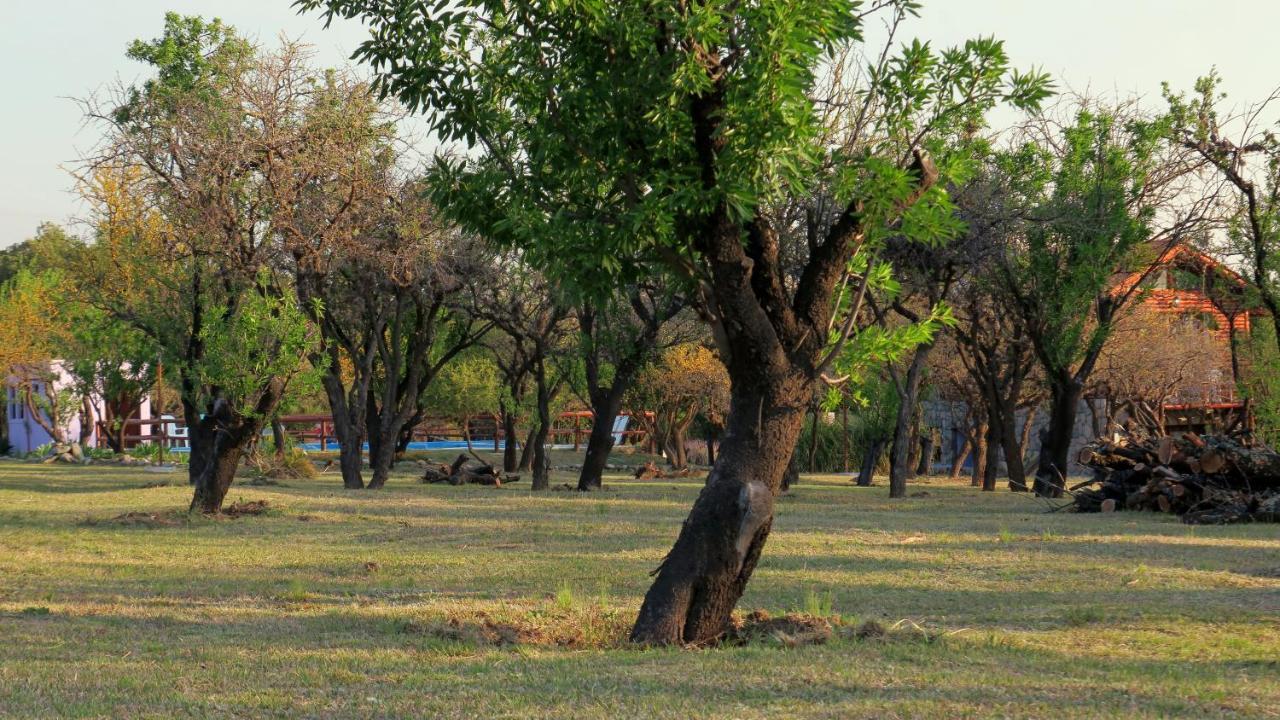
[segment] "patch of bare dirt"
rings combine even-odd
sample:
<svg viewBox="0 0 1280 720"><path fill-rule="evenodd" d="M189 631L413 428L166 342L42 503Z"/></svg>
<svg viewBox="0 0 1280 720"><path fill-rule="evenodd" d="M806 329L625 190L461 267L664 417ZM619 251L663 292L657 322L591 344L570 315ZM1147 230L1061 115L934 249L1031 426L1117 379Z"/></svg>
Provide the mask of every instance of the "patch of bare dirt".
<svg viewBox="0 0 1280 720"><path fill-rule="evenodd" d="M87 518L81 522L82 525L91 527L112 525L116 526L156 528L161 527L173 527L183 524L184 518L179 512L170 510L155 512L132 511L110 518Z"/></svg>
<svg viewBox="0 0 1280 720"><path fill-rule="evenodd" d="M796 647L823 644L831 640L835 632L835 626L831 619L798 613L791 613L778 617L772 617L764 610L755 610L745 616L734 616L726 641L731 643L742 644L764 641L770 641L786 647Z"/></svg>
<svg viewBox="0 0 1280 720"><path fill-rule="evenodd" d="M535 645L556 645L540 629L532 625L509 622L495 621L483 615L470 620L453 617L443 622L410 622L404 626L403 632L473 645L490 646Z"/></svg>
<svg viewBox="0 0 1280 720"><path fill-rule="evenodd" d="M251 501L239 501L223 508L220 515L230 518L238 518L248 516L256 516L266 514L270 509L269 503L265 500L255 500Z"/></svg>

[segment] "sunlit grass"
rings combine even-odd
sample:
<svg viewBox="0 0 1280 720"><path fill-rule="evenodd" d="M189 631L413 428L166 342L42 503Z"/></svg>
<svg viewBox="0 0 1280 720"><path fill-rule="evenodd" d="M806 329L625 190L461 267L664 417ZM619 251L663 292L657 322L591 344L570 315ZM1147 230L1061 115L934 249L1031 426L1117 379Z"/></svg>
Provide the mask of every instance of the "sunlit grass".
<svg viewBox="0 0 1280 720"><path fill-rule="evenodd" d="M692 481L641 482L614 476L603 493L530 493L525 482L500 489L415 484L409 463L383 492L347 492L334 474L267 487L234 486L229 499L268 500L271 514L232 520L187 517L185 477L112 467L69 468L0 462L0 716L9 717L724 717L1275 717L1280 704L1280 533L1276 526L1188 527L1162 515L1053 515L1032 498L1006 493L984 494L939 480L927 483L928 496L890 501L884 488L854 488L843 477L808 478L780 502L775 530L741 607L839 616L848 628L869 620L897 629L881 640L841 633L829 644L790 649L767 643L700 651L634 650L624 640L653 569L665 554L700 486ZM129 511L156 514L165 522L122 524L111 519Z"/></svg>

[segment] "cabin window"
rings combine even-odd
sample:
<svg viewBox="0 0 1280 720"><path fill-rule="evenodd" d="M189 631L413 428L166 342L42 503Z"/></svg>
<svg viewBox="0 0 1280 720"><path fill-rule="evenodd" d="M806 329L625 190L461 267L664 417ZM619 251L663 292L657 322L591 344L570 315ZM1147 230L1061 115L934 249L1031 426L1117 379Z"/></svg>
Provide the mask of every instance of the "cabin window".
<svg viewBox="0 0 1280 720"><path fill-rule="evenodd" d="M1170 270L1169 275L1169 285L1172 289L1186 291L1193 291L1200 292L1204 290L1204 281L1202 276L1198 273L1188 269L1175 267Z"/></svg>

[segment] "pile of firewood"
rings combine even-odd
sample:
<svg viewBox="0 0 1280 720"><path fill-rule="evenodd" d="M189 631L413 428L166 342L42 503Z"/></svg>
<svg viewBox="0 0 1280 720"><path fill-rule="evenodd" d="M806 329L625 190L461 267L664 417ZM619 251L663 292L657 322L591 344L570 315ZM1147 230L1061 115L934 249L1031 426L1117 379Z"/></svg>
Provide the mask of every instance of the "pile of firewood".
<svg viewBox="0 0 1280 720"><path fill-rule="evenodd" d="M475 484L499 487L520 480L520 475L502 475L496 467L477 458L475 463L465 454L460 454L451 464L427 465L421 482L426 484L447 482L452 485Z"/></svg>
<svg viewBox="0 0 1280 720"><path fill-rule="evenodd" d="M1280 522L1280 455L1264 447L1249 447L1228 436L1201 436L1186 432L1177 436L1149 437L1125 437L1115 441L1099 440L1083 447L1077 461L1093 470L1093 479L1069 488L1076 512L1110 512L1122 510L1147 510L1176 514L1189 524L1221 524L1241 522Z"/></svg>

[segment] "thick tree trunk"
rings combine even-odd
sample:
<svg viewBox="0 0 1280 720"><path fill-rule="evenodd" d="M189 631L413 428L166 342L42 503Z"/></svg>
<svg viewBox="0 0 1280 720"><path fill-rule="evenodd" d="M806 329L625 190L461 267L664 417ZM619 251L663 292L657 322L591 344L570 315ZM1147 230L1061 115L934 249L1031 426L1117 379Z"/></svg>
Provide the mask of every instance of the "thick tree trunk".
<svg viewBox="0 0 1280 720"><path fill-rule="evenodd" d="M1049 424L1041 436L1039 463L1034 483L1036 496L1058 498L1062 496L1066 479L1069 472L1069 456L1079 401L1082 391L1082 384L1072 379L1056 379L1050 386L1051 393Z"/></svg>
<svg viewBox="0 0 1280 720"><path fill-rule="evenodd" d="M884 452L886 441L882 438L874 439L864 453L859 475L856 484L861 487L868 487L872 485L874 480L874 473Z"/></svg>
<svg viewBox="0 0 1280 720"><path fill-rule="evenodd" d="M364 446L369 418L374 415L368 405L370 371L364 372L358 366L349 392L344 384L341 366L336 349L331 348L325 373L321 379L330 408L334 434L339 446L339 463L344 489L363 489L365 485L362 473ZM313 362L320 362L322 358L315 358Z"/></svg>
<svg viewBox="0 0 1280 720"><path fill-rule="evenodd" d="M371 432L369 458L372 474L368 489L380 489L384 487L394 466L397 447L398 437L394 435L389 438L385 437L379 438L378 442L374 442L375 433Z"/></svg>
<svg viewBox="0 0 1280 720"><path fill-rule="evenodd" d="M910 462L914 444L914 433L912 433L912 422L916 415L919 393L928 356L933 345L921 345L915 352L903 383L899 388L899 402L890 452L890 498L906 497L906 482L914 469Z"/></svg>
<svg viewBox="0 0 1280 720"><path fill-rule="evenodd" d="M651 644L705 644L720 639L755 567L772 525L774 500L780 489L782 478L795 450L807 402L812 386L799 376L781 377L767 375L755 383L736 381L731 396L731 406L717 461L670 553L659 567L654 584L647 593L631 636L633 641Z"/></svg>
<svg viewBox="0 0 1280 720"><path fill-rule="evenodd" d="M608 392L596 392L592 399L593 422L578 482L577 489L584 492L602 487L602 476L614 444L613 425L621 409L625 386L618 387L616 381Z"/></svg>
<svg viewBox="0 0 1280 720"><path fill-rule="evenodd" d="M1028 489L1023 461L1023 452L1016 429L1016 409L1011 402L1005 402L999 413L999 430L998 435L1005 458L1009 489L1018 492L1024 492Z"/></svg>
<svg viewBox="0 0 1280 720"><path fill-rule="evenodd" d="M245 419L229 422L210 415L190 425L190 438L189 477L195 489L189 510L212 514L220 512L225 498L232 483L241 458L249 442L261 429L261 421Z"/></svg>
<svg viewBox="0 0 1280 720"><path fill-rule="evenodd" d="M364 489L364 483L362 474L364 438L360 434L358 429L345 413L339 414L335 413L332 417L333 421L333 430L339 445L339 462L344 488L349 489Z"/></svg>

